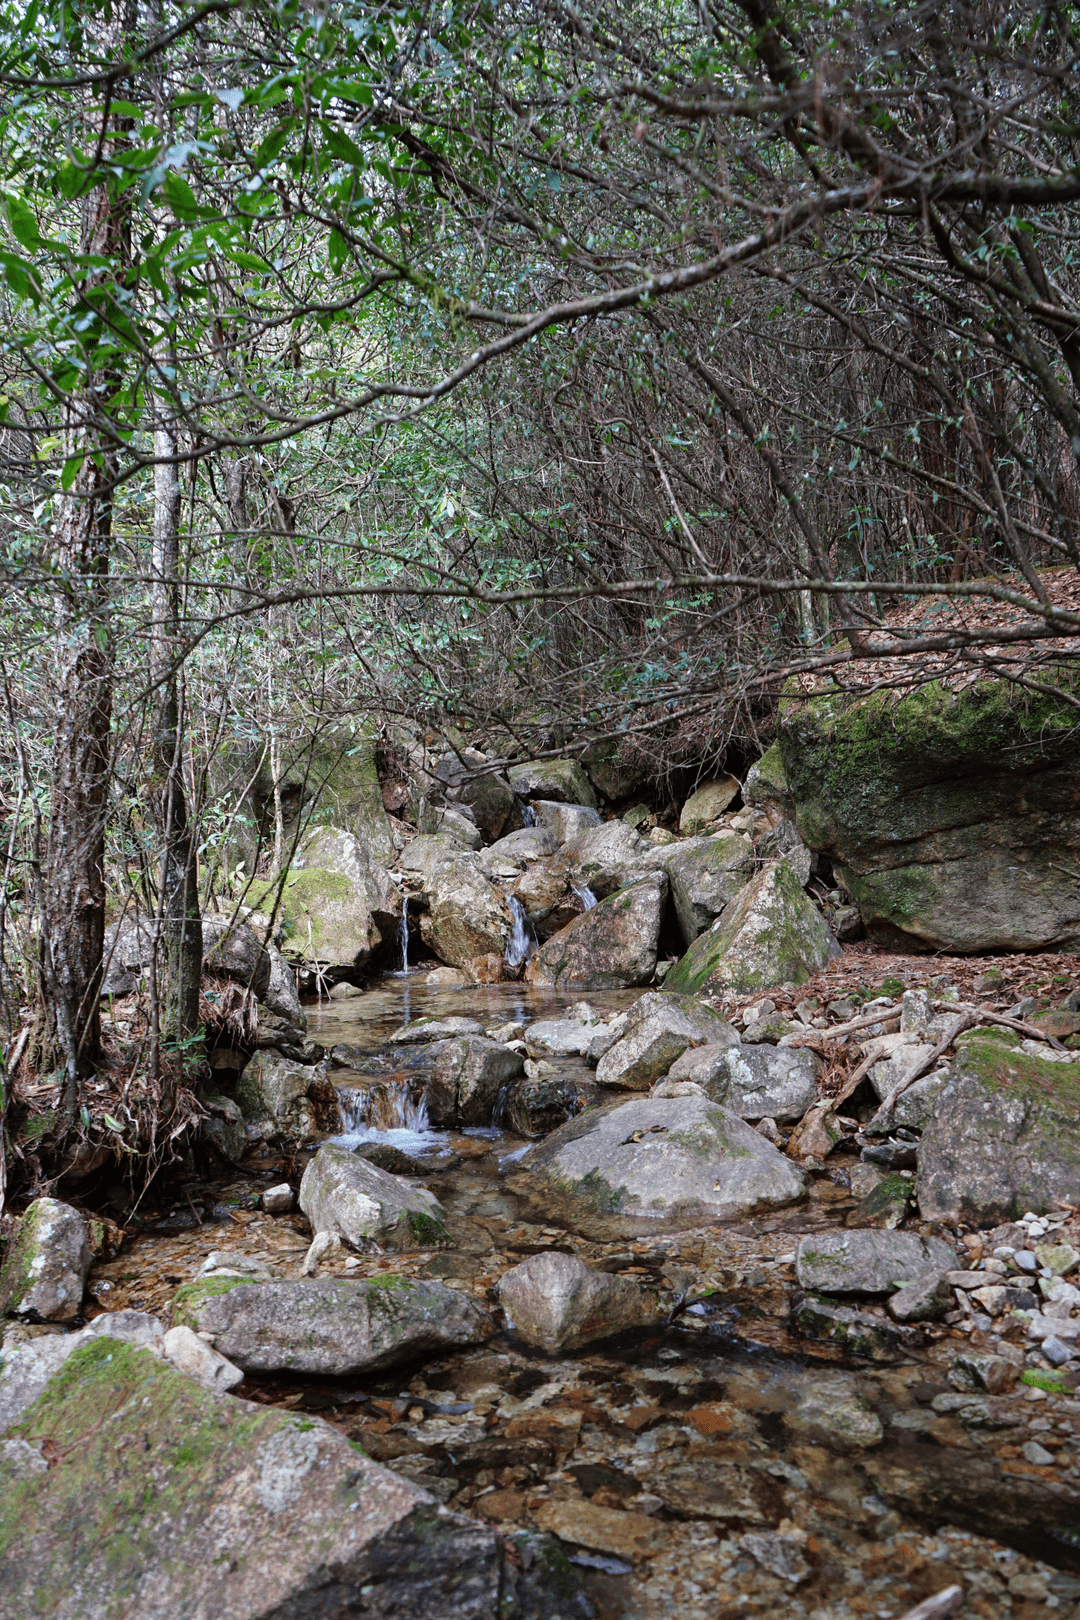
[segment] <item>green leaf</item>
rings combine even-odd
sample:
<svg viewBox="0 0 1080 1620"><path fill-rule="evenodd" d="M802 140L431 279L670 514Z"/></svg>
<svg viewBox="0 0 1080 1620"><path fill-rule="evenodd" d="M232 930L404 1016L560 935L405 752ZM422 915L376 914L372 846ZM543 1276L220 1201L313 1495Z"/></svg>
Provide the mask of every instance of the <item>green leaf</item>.
<svg viewBox="0 0 1080 1620"><path fill-rule="evenodd" d="M253 160L256 168L262 168L273 162L280 153L288 137L291 123L286 122L270 133L259 146Z"/></svg>
<svg viewBox="0 0 1080 1620"><path fill-rule="evenodd" d="M10 196L7 200L7 213L12 232L21 245L31 250L36 250L41 244L41 238L36 220L31 212L21 200Z"/></svg>
<svg viewBox="0 0 1080 1620"><path fill-rule="evenodd" d="M330 264L335 271L340 271L349 258L349 249L348 244L340 232L335 229L330 232L328 240L327 253Z"/></svg>
<svg viewBox="0 0 1080 1620"><path fill-rule="evenodd" d="M124 1126L107 1112L103 1114L104 1123L113 1131L119 1133L123 1132Z"/></svg>
<svg viewBox="0 0 1080 1620"><path fill-rule="evenodd" d="M329 151L336 160L361 168L366 167L366 161L363 154L353 141L335 125L326 122L323 127Z"/></svg>
<svg viewBox="0 0 1080 1620"><path fill-rule="evenodd" d="M61 474L61 488L65 493L70 490L85 460L85 453L68 457L64 464Z"/></svg>
<svg viewBox="0 0 1080 1620"><path fill-rule="evenodd" d="M166 198L178 218L186 218L197 217L199 212L197 201L190 185L179 174L172 172L165 178L162 188Z"/></svg>
<svg viewBox="0 0 1080 1620"><path fill-rule="evenodd" d="M0 269L3 273L3 278L17 297L30 299L36 304L40 299L31 266L14 253L0 251Z"/></svg>
<svg viewBox="0 0 1080 1620"><path fill-rule="evenodd" d="M258 272L267 273L270 268L266 261L254 254L243 250L229 248L226 250L229 258L233 263L240 267Z"/></svg>

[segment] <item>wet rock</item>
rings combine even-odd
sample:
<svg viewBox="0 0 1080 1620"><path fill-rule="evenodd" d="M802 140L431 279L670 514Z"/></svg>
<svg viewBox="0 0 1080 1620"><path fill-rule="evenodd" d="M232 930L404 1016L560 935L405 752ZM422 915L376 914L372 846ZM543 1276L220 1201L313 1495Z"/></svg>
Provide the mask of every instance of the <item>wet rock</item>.
<svg viewBox="0 0 1080 1620"><path fill-rule="evenodd" d="M649 983L654 973L667 879L658 873L628 887L584 913L550 939L530 958L525 977L530 984L553 988L616 989Z"/></svg>
<svg viewBox="0 0 1080 1620"><path fill-rule="evenodd" d="M726 836L686 839L643 856L644 865L664 870L668 875L672 898L684 943L688 946L714 921L749 881L755 868L754 846L744 834L731 833Z"/></svg>
<svg viewBox="0 0 1080 1620"><path fill-rule="evenodd" d="M741 1045L712 1055L712 1047L700 1049L711 1054L707 1066L704 1060L700 1066L701 1082L709 1096L744 1119L756 1120L766 1117L785 1121L800 1120L817 1099L817 1080L822 1068L821 1060L811 1050L781 1048L763 1044L755 1046ZM698 1073L692 1061L681 1060L680 1077L697 1078Z"/></svg>
<svg viewBox="0 0 1080 1620"><path fill-rule="evenodd" d="M770 1533L748 1532L740 1538L740 1546L767 1572L788 1583L793 1588L809 1577L813 1571L803 1552L808 1538L804 1532Z"/></svg>
<svg viewBox="0 0 1080 1620"><path fill-rule="evenodd" d="M472 1017L451 1016L443 1018L421 1018L400 1027L388 1038L391 1045L418 1045L466 1036L484 1036L484 1030L480 1021Z"/></svg>
<svg viewBox="0 0 1080 1620"><path fill-rule="evenodd" d="M651 1477L649 1486L669 1511L681 1517L693 1520L708 1519L736 1524L770 1526L776 1522L778 1481L763 1470L742 1466L726 1459L705 1456L688 1461L676 1460Z"/></svg>
<svg viewBox="0 0 1080 1620"><path fill-rule="evenodd" d="M1009 1389L1016 1380L1019 1371L1010 1361L1001 1356L977 1351L966 1350L961 1352L953 1359L949 1371L949 1381L956 1390L981 1390L993 1395Z"/></svg>
<svg viewBox="0 0 1080 1620"><path fill-rule="evenodd" d="M687 1049L707 1043L737 1045L739 1037L720 1015L687 997L669 996L662 992L648 998L650 1008L640 1013L636 1007L630 1010L625 1035L600 1058L596 1072L597 1083L629 1090L647 1090L656 1079L665 1074Z"/></svg>
<svg viewBox="0 0 1080 1620"><path fill-rule="evenodd" d="M898 1227L911 1211L914 1194L914 1182L898 1173L887 1173L860 1203L857 1213L857 1223L867 1227L893 1230Z"/></svg>
<svg viewBox="0 0 1080 1620"><path fill-rule="evenodd" d="M544 1500L532 1513L538 1526L563 1541L633 1561L650 1555L659 1550L665 1539L664 1527L645 1515L602 1507L580 1499L574 1501Z"/></svg>
<svg viewBox="0 0 1080 1620"><path fill-rule="evenodd" d="M595 1271L578 1258L554 1251L532 1256L503 1275L498 1285L499 1299L518 1337L551 1353L580 1346L658 1320L662 1314L659 1296L628 1279Z"/></svg>
<svg viewBox="0 0 1080 1620"><path fill-rule="evenodd" d="M812 1295L801 1295L794 1301L789 1320L790 1329L796 1336L831 1341L853 1355L871 1358L894 1355L910 1343L913 1330L886 1322L875 1316Z"/></svg>
<svg viewBox="0 0 1080 1620"><path fill-rule="evenodd" d="M0 1310L2 1314L31 1316L47 1321L69 1321L79 1314L92 1257L87 1238L86 1218L78 1211L57 1199L40 1198L29 1204L17 1231L8 1246L0 1276Z"/></svg>
<svg viewBox="0 0 1080 1620"><path fill-rule="evenodd" d="M239 1620L299 1614L320 1620L351 1610L361 1589L371 1613L404 1613L414 1620L486 1620L499 1606L501 1554L497 1538L477 1523L445 1512L424 1491L371 1462L336 1430L318 1420L210 1393L157 1358L114 1338L100 1336L80 1345L8 1436L37 1449L43 1434L51 1435L56 1453L48 1467L29 1472L4 1490L8 1524L0 1560L0 1608L9 1620L31 1620L46 1609L60 1620L123 1613L149 1620ZM223 1556L222 1549L236 1545L241 1525L243 1557Z"/></svg>
<svg viewBox="0 0 1080 1620"><path fill-rule="evenodd" d="M511 1090L507 1103L507 1114L511 1128L517 1135L533 1139L545 1136L576 1115L582 1105L582 1098L574 1084L556 1074L522 1081Z"/></svg>
<svg viewBox="0 0 1080 1620"><path fill-rule="evenodd" d="M440 1047L427 1090L430 1117L434 1123L453 1123L489 1126L500 1089L524 1072L524 1056L519 1052L480 1036L469 1036L446 1042Z"/></svg>
<svg viewBox="0 0 1080 1620"><path fill-rule="evenodd" d="M565 873L571 882L579 886L588 885L598 897L604 898L641 877L647 869L642 859L653 847L648 841L640 838L634 830L621 821L610 821L582 833L567 842L554 859L554 868ZM666 894L666 873L664 879Z"/></svg>
<svg viewBox="0 0 1080 1620"><path fill-rule="evenodd" d="M428 906L420 915L420 932L424 943L445 964L459 968L473 958L488 954L503 955L511 932L512 920L503 894L487 878L476 860L465 853L454 857L435 861L423 884Z"/></svg>
<svg viewBox="0 0 1080 1620"><path fill-rule="evenodd" d="M459 806L433 803L425 798L421 798L418 809L417 823L423 835L450 838L460 849L472 852L480 851L483 842L480 828L473 816Z"/></svg>
<svg viewBox="0 0 1080 1620"><path fill-rule="evenodd" d="M550 800L534 800L532 807L542 828L551 835L556 848L577 838L602 824L600 815L596 810L585 805L559 802Z"/></svg>
<svg viewBox="0 0 1080 1620"><path fill-rule="evenodd" d="M986 1227L1030 1209L1042 1209L1056 1199L1069 1203L1080 1202L1080 1144L1075 1126L1080 1109L1080 1064L1050 1062L1018 1051L1007 1042L980 1031L960 1037L950 1078L941 1093L919 1147L917 1187L920 1212L924 1218Z"/></svg>
<svg viewBox="0 0 1080 1620"><path fill-rule="evenodd" d="M305 1034L307 1027L307 1019L299 999L295 974L282 955L272 944L267 943L263 946L270 960L270 975L263 1003L271 1013L286 1021L290 1028Z"/></svg>
<svg viewBox="0 0 1080 1620"><path fill-rule="evenodd" d="M600 1218L619 1231L636 1231L662 1220L679 1225L697 1224L715 1218L786 1206L806 1196L804 1174L742 1120L702 1098L669 1099L634 1098L587 1110L531 1151L524 1165L541 1199L557 1196L567 1207L567 1219L578 1224Z"/></svg>
<svg viewBox="0 0 1080 1620"><path fill-rule="evenodd" d="M307 1165L301 1182L299 1206L308 1217L314 1233L328 1232L361 1249L375 1244L395 1252L432 1247L448 1241L443 1210L433 1193L384 1171L367 1160L332 1144L324 1144Z"/></svg>
<svg viewBox="0 0 1080 1620"><path fill-rule="evenodd" d="M749 993L787 983L801 984L840 952L829 928L785 862L768 864L742 891L710 929L699 937L667 976L666 984L673 990L691 993L726 991Z"/></svg>
<svg viewBox="0 0 1080 1620"><path fill-rule="evenodd" d="M890 1293L934 1270L941 1274L957 1267L956 1251L941 1239L909 1233L854 1229L810 1234L799 1239L796 1249L796 1272L801 1288L833 1294L860 1293Z"/></svg>
<svg viewBox="0 0 1080 1620"><path fill-rule="evenodd" d="M843 1451L868 1449L880 1444L884 1436L883 1426L876 1412L854 1389L849 1380L841 1377L817 1379L802 1392L795 1410L784 1416L785 1426L803 1439L823 1442Z"/></svg>
<svg viewBox="0 0 1080 1620"><path fill-rule="evenodd" d="M165 1333L162 1340L165 1359L180 1372L193 1379L207 1389L223 1393L243 1382L244 1373L187 1327L177 1326Z"/></svg>
<svg viewBox="0 0 1080 1620"><path fill-rule="evenodd" d="M939 1320L954 1307L952 1291L944 1275L937 1271L930 1271L923 1276L915 1279L894 1293L888 1301L887 1308L893 1319L903 1323Z"/></svg>
<svg viewBox="0 0 1080 1620"><path fill-rule="evenodd" d="M596 808L596 797L591 784L580 763L570 760L547 760L529 762L511 767L506 774L515 794L521 799L530 800L541 799Z"/></svg>
<svg viewBox="0 0 1080 1620"><path fill-rule="evenodd" d="M741 790L741 785L734 777L728 776L721 779L702 785L685 802L680 813L679 832L686 837L714 825L729 807Z"/></svg>
<svg viewBox="0 0 1080 1620"><path fill-rule="evenodd" d="M178 1290L173 1307L174 1318L198 1331L211 1333L215 1349L248 1372L296 1371L339 1376L386 1367L418 1357L485 1342L495 1331L490 1317L471 1296L436 1282L385 1275L366 1281L323 1279L253 1285L237 1283L222 1291L210 1292L213 1279Z"/></svg>
<svg viewBox="0 0 1080 1620"><path fill-rule="evenodd" d="M274 1214L284 1214L291 1211L294 1201L294 1195L292 1187L286 1182L265 1189L260 1196L260 1204L267 1213Z"/></svg>
<svg viewBox="0 0 1080 1620"><path fill-rule="evenodd" d="M560 1056L585 1055L601 1026L601 1015L586 1003L582 1002L572 1007L566 1015L557 1019L540 1019L528 1026L524 1036L527 1048L531 1057L547 1055Z"/></svg>
<svg viewBox="0 0 1080 1620"><path fill-rule="evenodd" d="M317 1128L316 1110L309 1093L327 1079L322 1066L313 1067L290 1060L275 1051L257 1052L244 1069L236 1085L236 1101L245 1120L266 1140L311 1138Z"/></svg>
<svg viewBox="0 0 1080 1620"><path fill-rule="evenodd" d="M463 969L468 980L471 984L484 985L495 984L507 982L511 977L504 954L488 953L484 955L472 958L465 962Z"/></svg>

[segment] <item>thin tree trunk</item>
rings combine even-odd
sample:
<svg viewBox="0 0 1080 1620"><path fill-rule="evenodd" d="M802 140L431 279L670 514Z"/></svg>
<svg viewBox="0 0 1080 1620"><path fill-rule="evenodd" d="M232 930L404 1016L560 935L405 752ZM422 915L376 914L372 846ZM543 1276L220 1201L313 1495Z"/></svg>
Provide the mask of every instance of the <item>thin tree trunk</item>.
<svg viewBox="0 0 1080 1620"><path fill-rule="evenodd" d="M163 414L155 430L154 509L151 672L157 706L152 755L153 805L161 836L162 854L160 917L166 957L164 1037L173 1047L194 1035L199 1027L199 997L202 967L202 933L195 844L189 822L183 775L183 732L179 685L179 600L180 488L176 460L178 441L174 419ZM173 1078L178 1066L166 1062L162 1074Z"/></svg>

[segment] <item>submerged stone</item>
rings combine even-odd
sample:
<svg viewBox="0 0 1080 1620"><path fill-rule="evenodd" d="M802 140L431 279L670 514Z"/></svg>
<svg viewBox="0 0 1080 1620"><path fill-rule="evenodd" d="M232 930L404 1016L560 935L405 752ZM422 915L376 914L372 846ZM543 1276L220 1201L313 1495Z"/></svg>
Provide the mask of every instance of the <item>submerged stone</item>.
<svg viewBox="0 0 1080 1620"><path fill-rule="evenodd" d="M657 1321L662 1315L660 1296L629 1279L597 1272L576 1257L554 1251L532 1256L505 1273L498 1284L499 1300L517 1335L551 1353L568 1349Z"/></svg>

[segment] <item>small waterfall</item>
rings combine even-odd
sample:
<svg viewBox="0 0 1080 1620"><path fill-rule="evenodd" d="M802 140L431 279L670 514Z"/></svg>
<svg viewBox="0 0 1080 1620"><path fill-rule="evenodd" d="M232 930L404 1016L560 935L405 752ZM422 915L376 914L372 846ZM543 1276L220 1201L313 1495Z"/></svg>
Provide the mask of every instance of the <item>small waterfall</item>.
<svg viewBox="0 0 1080 1620"><path fill-rule="evenodd" d="M494 1128L504 1128L507 1122L508 1114L508 1106L510 1086L504 1085L499 1088L492 1112L491 1123Z"/></svg>
<svg viewBox="0 0 1080 1620"><path fill-rule="evenodd" d="M593 909L597 904L597 898L588 885L573 885L573 892L581 901L585 911Z"/></svg>
<svg viewBox="0 0 1080 1620"><path fill-rule="evenodd" d="M524 827L534 827L538 825L536 813L534 809L531 805L519 800L520 811Z"/></svg>
<svg viewBox="0 0 1080 1620"><path fill-rule="evenodd" d="M517 968L531 955L536 946L536 939L532 926L529 922L523 905L516 898L508 896L507 901L513 920L511 935L506 947L505 960L510 968Z"/></svg>
<svg viewBox="0 0 1080 1620"><path fill-rule="evenodd" d="M409 937L408 914L408 894L403 896L403 906L398 938L401 956L400 971L404 973L408 971L408 955Z"/></svg>
<svg viewBox="0 0 1080 1620"><path fill-rule="evenodd" d="M369 1090L362 1088L351 1088L339 1087L337 1091L338 1104L342 1134L356 1134L363 1131L369 1110Z"/></svg>

